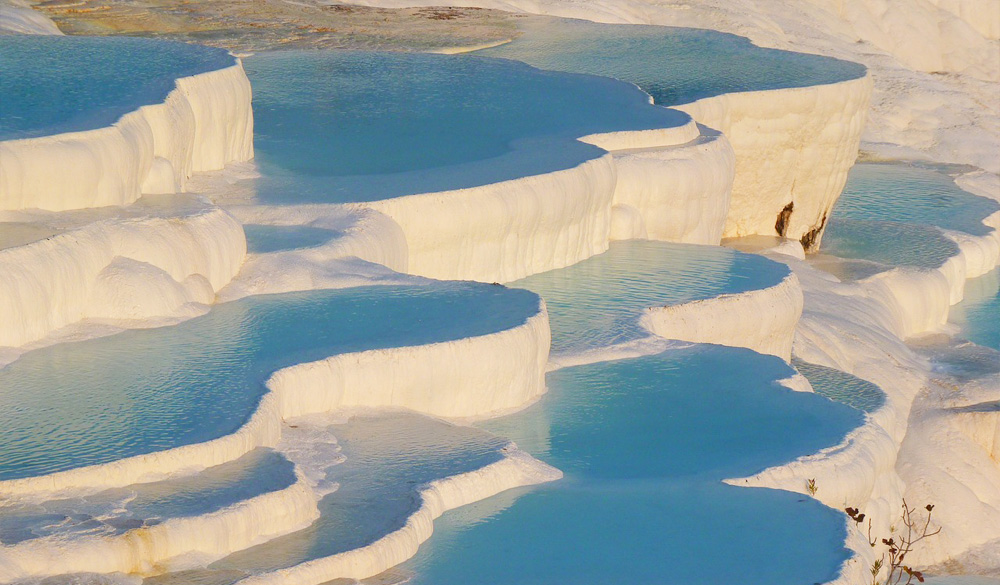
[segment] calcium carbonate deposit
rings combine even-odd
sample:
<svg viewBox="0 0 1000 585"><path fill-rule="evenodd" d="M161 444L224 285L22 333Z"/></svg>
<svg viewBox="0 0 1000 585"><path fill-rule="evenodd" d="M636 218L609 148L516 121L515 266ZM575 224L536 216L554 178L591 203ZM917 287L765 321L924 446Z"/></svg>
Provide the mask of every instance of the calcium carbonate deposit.
<svg viewBox="0 0 1000 585"><path fill-rule="evenodd" d="M996 585L1000 564L1000 7L996 0L694 0L465 0L452 7L434 0L154 1L0 2L0 583L32 584L228 585L609 583L886 584L901 575L940 585ZM925 524L930 534L896 563L889 548Z"/></svg>

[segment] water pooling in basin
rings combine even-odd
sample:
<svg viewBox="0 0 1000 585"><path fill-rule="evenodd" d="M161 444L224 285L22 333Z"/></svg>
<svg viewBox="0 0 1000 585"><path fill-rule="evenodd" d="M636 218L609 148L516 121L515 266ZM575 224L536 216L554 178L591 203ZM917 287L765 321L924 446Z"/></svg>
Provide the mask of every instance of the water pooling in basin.
<svg viewBox="0 0 1000 585"><path fill-rule="evenodd" d="M608 251L572 266L535 275L515 282L510 285L531 290L544 297L549 312L553 354L576 353L633 341L650 335L639 326L639 319L647 308L710 298L723 294L737 293L774 286L789 274L788 267L762 257L718 247L634 240L612 243Z"/></svg>
<svg viewBox="0 0 1000 585"><path fill-rule="evenodd" d="M809 363L798 359L792 359L793 366L806 377L815 392L830 399L847 405L867 413L873 412L881 407L885 402L884 392L876 385L836 369Z"/></svg>
<svg viewBox="0 0 1000 585"><path fill-rule="evenodd" d="M142 106L162 102L175 85L176 79L227 67L237 62L226 50L180 43L131 38L14 35L0 37L0 112L0 140L28 138L65 132L88 130L111 125L123 115Z"/></svg>
<svg viewBox="0 0 1000 585"><path fill-rule="evenodd" d="M108 490L81 497L69 497L37 503L16 502L0 507L0 543L10 545L46 537L65 539L84 536L113 536L144 526L154 525L169 519L205 515L265 493L286 489L296 481L293 464L280 454L266 449L258 449L235 461L210 468L196 475Z"/></svg>
<svg viewBox="0 0 1000 585"><path fill-rule="evenodd" d="M257 197L261 202L284 204L297 203L370 201L405 195L471 187L574 167L604 154L602 150L574 139L592 133L682 126L690 119L685 114L649 105L647 96L628 84L604 78L541 71L517 62L476 57L356 52L314 52L293 51L255 55L244 62L254 89L255 137L256 158L263 177L256 180Z"/></svg>
<svg viewBox="0 0 1000 585"><path fill-rule="evenodd" d="M283 226L250 224L243 226L247 241L248 252L258 254L313 247L321 245L328 242L342 233L335 230L305 226Z"/></svg>
<svg viewBox="0 0 1000 585"><path fill-rule="evenodd" d="M0 371L0 480L34 476L204 441L234 432L247 420L265 391L265 379L280 368L354 351L425 344L487 334L518 326L538 311L538 296L526 291L475 283L443 283L425 286L378 286L253 297L215 307L209 314L171 327L128 331L109 337L58 345L30 352Z"/></svg>
<svg viewBox="0 0 1000 585"><path fill-rule="evenodd" d="M310 443L322 436L336 437L345 458L344 462L327 466L326 479L339 484L339 488L319 501L321 517L309 528L232 555L201 570L189 571L147 579L147 585L201 584L206 585L228 585L247 575L283 568L365 546L402 527L421 504L419 489L429 482L482 468L501 459L509 441L472 427L458 426L415 414L391 412L352 417L348 422L332 423L321 417L309 417L293 421L296 428L287 430L281 447L293 447L299 442Z"/></svg>
<svg viewBox="0 0 1000 585"><path fill-rule="evenodd" d="M483 428L514 440L519 446L567 473L565 479L524 493L500 512L487 500L459 514L445 514L434 537L406 568L415 572L414 584L536 583L756 583L772 585L826 582L834 577L845 558L843 515L800 495L780 491L734 487L719 483L722 478L748 475L837 443L863 420L860 412L815 394L791 392L774 382L793 373L781 360L742 349L702 345L634 359L561 369L548 375L549 393L537 404L522 413L482 424Z"/></svg>
<svg viewBox="0 0 1000 585"><path fill-rule="evenodd" d="M545 69L608 76L635 84L651 95L659 105L677 105L724 93L811 86L864 77L865 69L862 65L825 57L756 47L746 38L707 30L654 26L600 24L584 21L530 16L518 23L523 35L510 43L477 52L481 55L514 59Z"/></svg>
<svg viewBox="0 0 1000 585"><path fill-rule="evenodd" d="M900 163L867 163L856 165L852 168L844 191L834 208L822 241L822 254L847 259L848 263L835 263L820 257L821 266L831 265L839 276L850 279L861 278L896 267L935 268L959 252L958 246L937 228L966 232L973 235L985 235L990 229L981 221L999 209L1000 204L971 194L959 188L949 176L936 170Z"/></svg>

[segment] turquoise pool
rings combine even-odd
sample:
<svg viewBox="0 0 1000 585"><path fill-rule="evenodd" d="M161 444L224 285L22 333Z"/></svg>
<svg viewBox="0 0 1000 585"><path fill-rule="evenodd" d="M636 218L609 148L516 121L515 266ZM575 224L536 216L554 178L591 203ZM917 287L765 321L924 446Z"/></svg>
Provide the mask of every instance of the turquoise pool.
<svg viewBox="0 0 1000 585"><path fill-rule="evenodd" d="M639 319L646 308L709 298L722 294L743 292L775 285L788 275L789 269L784 265L765 258L720 247L634 240L611 243L609 251L569 267L534 275L510 284L534 291L546 300L552 331L552 353L557 355L604 348L649 336L639 325Z"/></svg>
<svg viewBox="0 0 1000 585"><path fill-rule="evenodd" d="M649 105L647 96L631 85L606 78L542 71L514 61L468 56L331 51L292 51L260 54L247 59L244 64L254 88L255 145L258 164L264 176L254 182L257 198L266 204L369 201L411 194L465 188L569 168L602 155L603 150L574 140L591 133L680 126L690 120L685 114Z"/></svg>
<svg viewBox="0 0 1000 585"><path fill-rule="evenodd" d="M89 130L111 125L123 115L142 106L162 102L173 88L176 79L231 66L236 61L227 51L203 46L138 38L11 35L0 37L0 112L0 140L28 138L67 132Z"/></svg>
<svg viewBox="0 0 1000 585"><path fill-rule="evenodd" d="M314 247L324 244L343 234L335 230L303 226L281 226L253 224L243 225L247 243L248 252L260 254Z"/></svg>
<svg viewBox="0 0 1000 585"><path fill-rule="evenodd" d="M702 345L639 358L563 369L548 374L550 393L528 411L480 425L488 431L504 436L567 473L564 480L444 515L433 538L404 569L414 572L413 584L665 583L757 583L771 585L824 582L835 577L848 552L844 548L843 514L795 493L727 486L720 479L747 475L837 443L863 420L861 412L814 394L792 392L774 383L793 372L782 360L741 349Z"/></svg>
<svg viewBox="0 0 1000 585"><path fill-rule="evenodd" d="M518 326L537 311L538 297L531 292L478 283L443 283L427 286L378 286L253 297L217 306L206 315L170 327L122 332L116 335L75 343L65 343L27 353L0 371L0 421L5 431L0 436L0 479L29 477L205 441L234 432L249 418L265 390L264 381L277 369L347 352L430 343L486 334Z"/></svg>
<svg viewBox="0 0 1000 585"><path fill-rule="evenodd" d="M937 228L966 232L973 235L984 235L991 229L982 224L982 220L1000 208L997 203L961 190L948 175L939 170L900 163L862 163L852 168L844 191L833 210L822 241L822 254L858 261L846 276L863 277L895 267L936 268L959 251L958 246Z"/></svg>
<svg viewBox="0 0 1000 585"><path fill-rule="evenodd" d="M599 24L586 21L529 16L518 25L524 34L511 43L476 52L485 56L515 59L543 69L608 76L635 84L651 95L658 105L677 105L724 93L811 86L858 78L865 75L865 68L861 65L826 57L757 47L746 38L714 31L675 27Z"/></svg>

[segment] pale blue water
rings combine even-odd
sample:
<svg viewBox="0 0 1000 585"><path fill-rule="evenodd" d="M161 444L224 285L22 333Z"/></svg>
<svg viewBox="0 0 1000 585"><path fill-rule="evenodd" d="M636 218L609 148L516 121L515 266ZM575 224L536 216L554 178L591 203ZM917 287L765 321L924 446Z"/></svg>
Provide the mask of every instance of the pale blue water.
<svg viewBox="0 0 1000 585"><path fill-rule="evenodd" d="M438 342L500 331L520 324L537 311L538 297L531 292L484 284L455 282L424 286L379 286L254 297L218 306L206 315L171 327L127 331L116 335L75 343L66 343L30 352L0 371L0 479L28 477L209 440L234 432L248 419L265 391L264 382L277 369L346 352Z"/></svg>
<svg viewBox="0 0 1000 585"><path fill-rule="evenodd" d="M231 66L236 60L224 50L180 43L135 38L11 35L0 38L0 140L35 137L65 132L88 130L110 125L123 115L141 106L161 102L173 88L176 79Z"/></svg>
<svg viewBox="0 0 1000 585"><path fill-rule="evenodd" d="M793 372L782 360L740 349L703 345L645 357L558 370L548 375L549 392L540 402L524 412L480 425L507 438L567 473L565 479L507 498L503 510L490 500L439 520L434 537L405 568L414 571L417 584L694 583L796 585L832 580L845 558L843 514L797 494L771 490L736 488L719 483L721 478L746 475L835 444L862 421L861 412L814 394L793 392L773 383Z"/></svg>
<svg viewBox="0 0 1000 585"><path fill-rule="evenodd" d="M873 220L912 224L929 225L976 235L985 235L993 231L981 221L1000 209L1000 204L992 200L974 195L958 187L950 176L937 170L901 163L860 163L851 169L844 191L834 209L833 216L844 220Z"/></svg>
<svg viewBox="0 0 1000 585"><path fill-rule="evenodd" d="M208 514L259 495L284 489L296 481L293 464L276 452L266 449L257 449L235 461L207 469L195 475L109 490L81 497L70 497L38 503L20 503L0 508L0 543L10 545L45 536L64 538L72 536L120 534L130 529L157 524L165 520Z"/></svg>
<svg viewBox="0 0 1000 585"><path fill-rule="evenodd" d="M612 243L608 251L572 266L535 275L515 282L510 285L532 290L544 298L549 312L553 354L570 353L602 348L648 336L638 322L645 309L763 288L778 284L790 272L786 266L756 255L746 254L719 247L634 240Z"/></svg>
<svg viewBox="0 0 1000 585"><path fill-rule="evenodd" d="M254 90L256 158L264 177L255 181L258 200L271 203L371 201L409 194L470 187L573 167L603 154L602 150L574 139L590 133L678 126L689 120L685 114L649 105L647 96L629 84L604 78L541 71L516 62L478 57L334 51L297 51L260 54L244 60Z"/></svg>
<svg viewBox="0 0 1000 585"><path fill-rule="evenodd" d="M524 34L511 43L476 52L485 56L515 59L544 69L601 75L634 83L654 97L656 103L666 105L684 104L701 98L732 92L800 87L837 82L864 76L865 68L861 65L826 57L755 47L747 38L706 30L656 26L612 25L565 19L533 18L519 24Z"/></svg>
<svg viewBox="0 0 1000 585"><path fill-rule="evenodd" d="M988 347L1000 351L1000 267L987 274L966 283L965 299L960 303L952 307L948 320L961 326L960 336L979 345Z"/></svg>
<svg viewBox="0 0 1000 585"><path fill-rule="evenodd" d="M252 253L268 253L296 249L315 247L327 243L342 233L334 230L304 226L282 226L249 224L243 226L246 237L248 251Z"/></svg>
<svg viewBox="0 0 1000 585"><path fill-rule="evenodd" d="M901 163L865 163L855 165L850 172L844 192L833 209L822 243L822 253L842 258L867 261L853 276L863 277L898 266L922 268L936 268L959 251L957 245L945 236L938 228L961 231L975 235L984 235L990 230L981 221L1000 208L1000 204L961 190L948 175L937 170Z"/></svg>
<svg viewBox="0 0 1000 585"><path fill-rule="evenodd" d="M870 414L885 404L885 394L879 387L872 383L861 379L836 369L813 364L793 358L793 365L810 383L816 393L837 402L842 403Z"/></svg>
<svg viewBox="0 0 1000 585"><path fill-rule="evenodd" d="M147 580L148 585L189 584L221 585L231 583L249 574L285 567L364 546L402 527L408 518L420 506L419 488L431 481L482 468L501 459L509 441L472 427L457 426L414 414L387 413L354 417L345 424L328 425L328 430L336 437L347 460L328 468L327 479L339 483L341 487L318 502L322 517L309 528L232 555L211 565L208 569L182 572Z"/></svg>

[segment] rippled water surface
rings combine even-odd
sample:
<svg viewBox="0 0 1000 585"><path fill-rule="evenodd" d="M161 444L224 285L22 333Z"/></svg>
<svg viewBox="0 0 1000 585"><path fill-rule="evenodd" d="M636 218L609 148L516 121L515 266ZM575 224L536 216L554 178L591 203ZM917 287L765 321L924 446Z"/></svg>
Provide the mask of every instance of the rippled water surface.
<svg viewBox="0 0 1000 585"><path fill-rule="evenodd" d="M868 413L875 411L885 403L885 395L879 387L871 383L836 369L809 363L801 360L793 359L793 364L797 370L807 378L816 393L834 401L839 402Z"/></svg>
<svg viewBox="0 0 1000 585"><path fill-rule="evenodd" d="M719 247L633 240L612 243L608 251L572 266L535 275L515 282L510 285L532 290L544 298L548 308L553 337L552 353L571 353L602 348L648 336L639 325L639 318L647 308L709 298L722 294L737 293L777 285L789 272L787 267L762 257Z"/></svg>
<svg viewBox="0 0 1000 585"><path fill-rule="evenodd" d="M935 268L959 252L958 246L937 228L960 231L975 235L984 235L990 230L981 221L1000 208L997 203L961 190L948 175L937 170L900 163L866 163L855 165L850 172L844 192L835 206L822 241L822 254L864 262L840 265L841 276L851 279L860 278L895 267Z"/></svg>
<svg viewBox="0 0 1000 585"><path fill-rule="evenodd" d="M482 424L486 429L508 438L567 473L565 480L473 505L455 514L445 514L434 537L406 567L416 573L415 583L440 585L486 583L758 583L771 585L825 582L834 577L845 558L843 514L797 494L771 490L737 488L720 483L721 478L747 475L836 443L863 420L858 411L815 394L791 392L773 381L793 373L781 360L740 349L703 345L640 358L562 369L548 374L549 392L540 403L519 414Z"/></svg>
<svg viewBox="0 0 1000 585"><path fill-rule="evenodd" d="M9 545L51 535L59 538L121 534L130 529L157 524L165 520L207 514L265 493L281 490L291 486L296 480L293 464L278 453L265 449L257 449L235 461L207 469L195 475L115 489L79 497L68 497L37 503L22 503L0 506L0 542Z"/></svg>
<svg viewBox="0 0 1000 585"><path fill-rule="evenodd" d="M511 43L477 52L483 55L516 59L544 69L609 76L636 84L662 105L684 104L705 97L734 92L810 86L858 78L865 74L865 68L857 64L826 57L756 47L745 38L713 31L673 27L601 24L578 20L530 17L519 25L525 33Z"/></svg>
<svg viewBox="0 0 1000 585"><path fill-rule="evenodd" d="M437 342L491 333L521 324L537 311L538 297L527 291L475 283L447 283L431 286L379 286L254 297L217 306L209 314L171 327L127 331L113 336L75 343L66 343L30 352L0 371L0 479L33 476L203 441L232 433L247 420L265 391L264 382L277 369L346 352Z"/></svg>
<svg viewBox="0 0 1000 585"><path fill-rule="evenodd" d="M0 140L35 137L64 132L88 130L110 125L123 115L144 105L162 102L174 86L176 79L230 66L236 62L225 50L195 45L138 38L8 35L0 38Z"/></svg>

